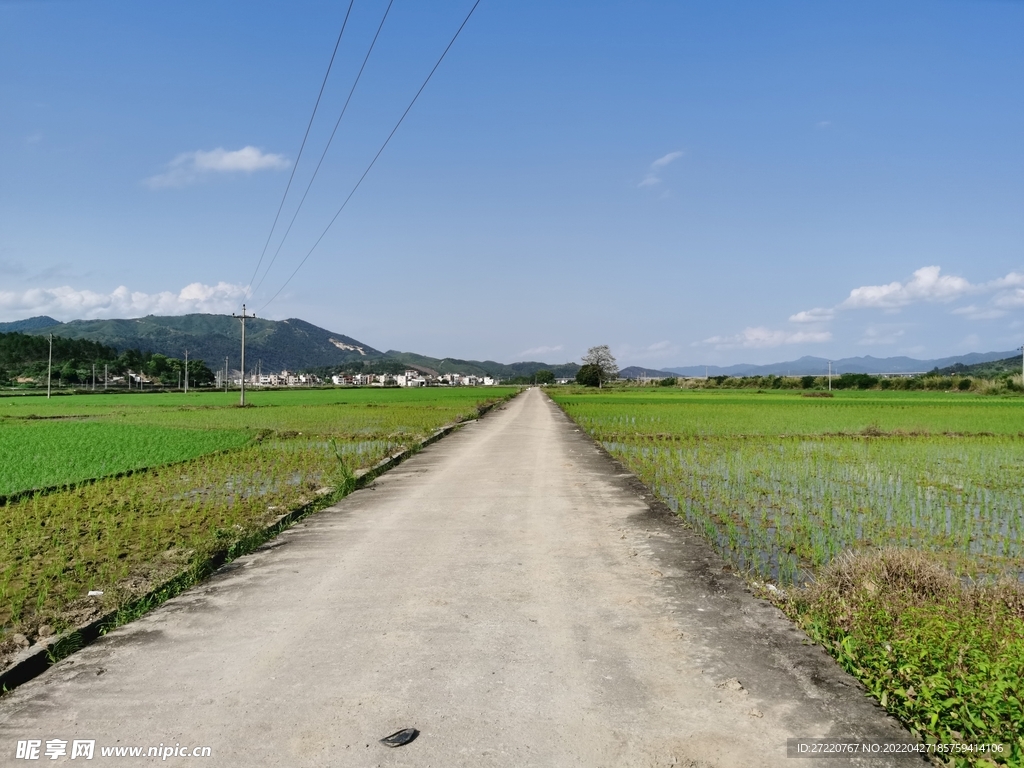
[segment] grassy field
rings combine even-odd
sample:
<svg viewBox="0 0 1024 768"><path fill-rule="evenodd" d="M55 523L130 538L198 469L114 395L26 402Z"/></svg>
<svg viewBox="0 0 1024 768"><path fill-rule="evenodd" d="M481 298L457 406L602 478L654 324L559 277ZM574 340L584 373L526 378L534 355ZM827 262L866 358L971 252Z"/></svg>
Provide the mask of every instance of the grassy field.
<svg viewBox="0 0 1024 768"><path fill-rule="evenodd" d="M462 388L419 390L370 389L255 392L248 397L252 407L236 408L237 393L224 393L125 395L76 395L50 398L21 396L0 398L0 455L5 457L0 469L0 495L60 485L183 460L243 445L264 431L325 435L345 441L413 440L439 425L458 418L480 395L467 395Z"/></svg>
<svg viewBox="0 0 1024 768"><path fill-rule="evenodd" d="M216 451L240 447L251 439L251 435L239 430L194 429L149 426L143 427L106 421L80 421L62 419L41 421L0 421L0 456L5 457L0 467L0 496L8 496L20 492L54 487L152 466L182 461Z"/></svg>
<svg viewBox="0 0 1024 768"><path fill-rule="evenodd" d="M355 471L420 441L447 424L476 417L479 406L512 394L511 388L337 390L251 393L252 407L237 408L237 396L223 393L42 397L0 398L0 447L5 455L0 477L8 493L95 478L101 479L53 492L32 494L1 506L5 519L0 535L0 641L19 630L31 637L42 623L62 627L93 611L115 607L249 535L293 508L335 497ZM110 475L146 466L148 470L119 478ZM88 590L103 591L103 599L86 599Z"/></svg>
<svg viewBox="0 0 1024 768"><path fill-rule="evenodd" d="M926 739L963 742L994 738L1014 745L1007 764L1024 763L1024 717L1024 592L1013 586L965 587L963 577L1018 578L1024 571L1024 399L932 392L841 392L832 397L802 397L800 392L686 391L655 389L551 390L561 407L714 545L732 567L751 578L790 588L783 606L846 667L864 681L884 705ZM960 764L978 763L977 756L955 758Z"/></svg>
<svg viewBox="0 0 1024 768"><path fill-rule="evenodd" d="M785 584L801 581L841 551L890 543L932 551L965 576L1024 571L1024 502L1019 493L1024 464L1024 400L937 393L842 392L833 398L805 398L796 393L706 392L651 389L553 395L568 414L713 542L741 570Z"/></svg>

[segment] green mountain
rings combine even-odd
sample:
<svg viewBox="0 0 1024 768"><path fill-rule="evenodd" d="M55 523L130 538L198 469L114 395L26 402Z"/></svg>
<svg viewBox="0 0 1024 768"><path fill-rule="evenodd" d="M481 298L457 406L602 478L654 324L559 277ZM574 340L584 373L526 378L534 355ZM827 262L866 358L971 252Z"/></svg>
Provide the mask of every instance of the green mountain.
<svg viewBox="0 0 1024 768"><path fill-rule="evenodd" d="M30 335L19 332L0 333L0 382L7 383L22 377L44 382L48 367L52 367L54 382L61 381L75 382L85 378L93 365L98 365L101 373L105 364L113 363L118 357L114 349L90 340L64 338L54 335L52 342L45 336Z"/></svg>
<svg viewBox="0 0 1024 768"><path fill-rule="evenodd" d="M437 359L414 353L390 350L385 354L391 358L398 360L411 367L428 373L437 374L456 373L465 375L492 376L505 380L518 377L528 377L539 370L549 370L557 377L573 377L580 366L574 363L552 364L532 361L504 364L493 361L470 361L451 358Z"/></svg>
<svg viewBox="0 0 1024 768"><path fill-rule="evenodd" d="M226 357L232 370L240 366L241 322L228 315L190 314L181 316L149 316L135 319L79 320L25 330L32 335L58 334L63 337L96 341L120 350L133 349L181 358L187 348L190 359L201 359L212 369L220 369ZM246 321L246 367L251 368L260 362L264 371L341 365L383 358L381 352L346 335L332 332L298 319L278 321L251 319Z"/></svg>
<svg viewBox="0 0 1024 768"><path fill-rule="evenodd" d="M22 332L23 333L42 328L51 328L55 326L63 324L49 316L36 316L28 319L11 322L0 323L0 333Z"/></svg>
<svg viewBox="0 0 1024 768"><path fill-rule="evenodd" d="M251 369L260 362L264 371L315 369L323 374L345 370L399 370L403 366L434 374L457 373L465 375L492 376L505 380L530 376L539 370L550 370L557 377L572 377L580 367L574 363L552 364L532 361L503 364L498 362L434 358L409 352L391 351L384 353L343 334L335 333L298 319L279 320L250 319L246 323L246 368ZM237 369L240 364L241 325L238 319L227 315L191 314L180 316L149 316L135 319L79 320L62 323L48 317L39 317L0 325L0 331L16 331L34 336L44 336L51 333L62 338L86 340L115 348L120 353L130 349L182 359L187 348L190 360L202 360L213 370L221 369L227 356L231 369Z"/></svg>
<svg viewBox="0 0 1024 768"><path fill-rule="evenodd" d="M972 364L968 365L959 362L935 371L943 375L951 375L956 374L988 379L1000 377L1009 374L1018 374L1022 372L1022 355L1015 355L1003 359Z"/></svg>

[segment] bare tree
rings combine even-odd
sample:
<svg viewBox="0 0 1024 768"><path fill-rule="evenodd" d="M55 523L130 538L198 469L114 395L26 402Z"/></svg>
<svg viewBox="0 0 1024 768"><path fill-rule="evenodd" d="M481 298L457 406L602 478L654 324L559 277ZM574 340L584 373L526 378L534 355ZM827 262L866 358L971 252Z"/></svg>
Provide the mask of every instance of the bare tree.
<svg viewBox="0 0 1024 768"><path fill-rule="evenodd" d="M584 365L594 365L600 370L601 376L601 385L604 381L613 379L618 376L618 368L616 360L612 354L608 345L601 345L589 348L587 352L582 359Z"/></svg>

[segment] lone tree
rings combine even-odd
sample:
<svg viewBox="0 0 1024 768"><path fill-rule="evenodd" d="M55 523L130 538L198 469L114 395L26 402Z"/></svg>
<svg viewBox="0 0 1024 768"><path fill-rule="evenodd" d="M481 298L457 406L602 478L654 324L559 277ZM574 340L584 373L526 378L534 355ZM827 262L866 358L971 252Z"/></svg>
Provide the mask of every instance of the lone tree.
<svg viewBox="0 0 1024 768"><path fill-rule="evenodd" d="M598 387L602 386L604 382L618 377L618 365L607 344L599 346L591 347L583 358L584 368L588 366L594 366L599 370Z"/></svg>
<svg viewBox="0 0 1024 768"><path fill-rule="evenodd" d="M535 384L546 385L553 384L555 380L554 372L544 369L540 369L535 372L534 377Z"/></svg>
<svg viewBox="0 0 1024 768"><path fill-rule="evenodd" d="M599 387L601 382L601 372L598 366L591 364L587 364L580 367L576 374L576 382L583 386Z"/></svg>

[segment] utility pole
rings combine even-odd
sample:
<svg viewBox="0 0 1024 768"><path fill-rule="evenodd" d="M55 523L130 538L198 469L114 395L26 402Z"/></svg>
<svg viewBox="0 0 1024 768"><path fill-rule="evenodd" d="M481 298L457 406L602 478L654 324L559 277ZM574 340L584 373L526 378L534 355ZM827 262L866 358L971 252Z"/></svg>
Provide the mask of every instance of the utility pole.
<svg viewBox="0 0 1024 768"><path fill-rule="evenodd" d="M224 378L224 390L227 394L229 387L228 383L229 371L229 362L228 357L225 357Z"/></svg>
<svg viewBox="0 0 1024 768"><path fill-rule="evenodd" d="M255 319L255 314L247 315L245 304L243 304L241 315L232 314L232 316L238 318L241 323L241 382L240 403L241 407L245 405L245 321L248 319Z"/></svg>
<svg viewBox="0 0 1024 768"><path fill-rule="evenodd" d="M49 334L49 349L48 366L47 389L47 398L49 399L51 395L52 362L52 334Z"/></svg>
<svg viewBox="0 0 1024 768"><path fill-rule="evenodd" d="M107 388L108 376L108 364L104 364L104 390L108 389Z"/></svg>
<svg viewBox="0 0 1024 768"><path fill-rule="evenodd" d="M831 388L832 371L831 367L832 365L831 361L829 361L828 366L829 367L828 374L828 390L831 391L832 387Z"/></svg>
<svg viewBox="0 0 1024 768"><path fill-rule="evenodd" d="M93 363L92 366L92 390L95 391L96 387L96 378L95 363Z"/></svg>
<svg viewBox="0 0 1024 768"><path fill-rule="evenodd" d="M186 348L185 352L184 375L184 393L187 394L188 390L188 351Z"/></svg>
<svg viewBox="0 0 1024 768"><path fill-rule="evenodd" d="M1024 346L1021 347L1017 350L1022 352L1022 384L1024 384Z"/></svg>

